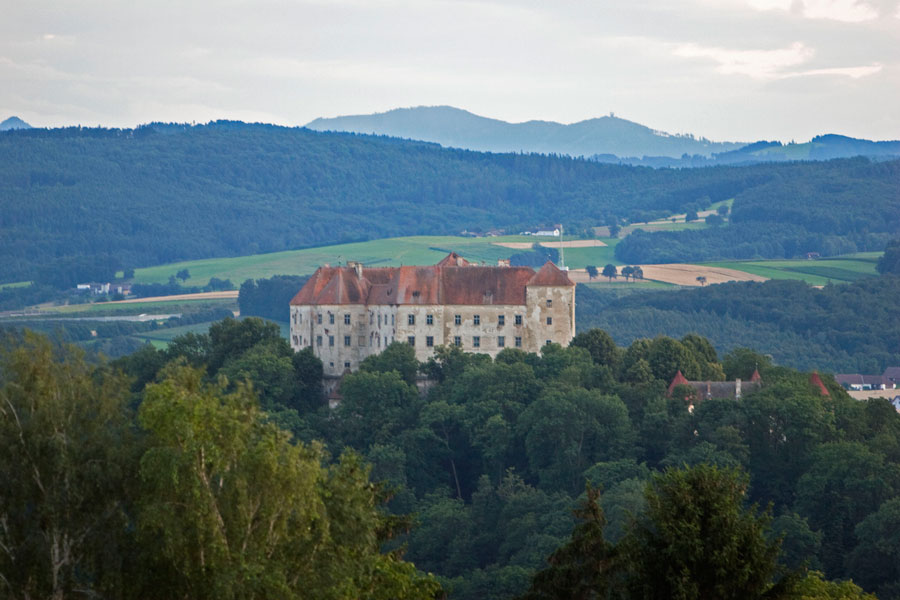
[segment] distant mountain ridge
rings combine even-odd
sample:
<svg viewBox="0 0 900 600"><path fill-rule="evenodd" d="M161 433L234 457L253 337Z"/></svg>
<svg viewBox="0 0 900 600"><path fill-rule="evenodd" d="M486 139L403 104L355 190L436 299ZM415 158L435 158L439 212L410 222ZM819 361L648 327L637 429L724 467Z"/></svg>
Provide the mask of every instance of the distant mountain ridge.
<svg viewBox="0 0 900 600"><path fill-rule="evenodd" d="M514 123L479 116L464 110L447 106L394 109L383 113L315 119L305 126L316 131L333 131L380 135L438 143L444 146L490 152L529 152L587 157L598 162L657 167L693 167L807 160L824 160L862 156L878 159L900 158L900 141L872 141L833 134L819 135L808 142L783 144L777 141L739 142L715 142L690 135L671 135L612 115L578 122L568 125L547 121L533 121Z"/></svg>
<svg viewBox="0 0 900 600"><path fill-rule="evenodd" d="M0 131L6 131L18 129L29 129L33 127L15 115L3 121L0 124Z"/></svg>
<svg viewBox="0 0 900 600"><path fill-rule="evenodd" d="M315 119L305 126L311 129L321 131L336 131L383 135L438 143L444 146L491 152L529 152L588 157L599 154L611 154L619 157L632 156L656 156L679 157L685 154L708 156L741 148L746 143L714 142L688 135L670 135L612 115L582 121L568 125L549 121L533 121L515 123L479 116L464 110L448 106L395 109L384 113Z"/></svg>

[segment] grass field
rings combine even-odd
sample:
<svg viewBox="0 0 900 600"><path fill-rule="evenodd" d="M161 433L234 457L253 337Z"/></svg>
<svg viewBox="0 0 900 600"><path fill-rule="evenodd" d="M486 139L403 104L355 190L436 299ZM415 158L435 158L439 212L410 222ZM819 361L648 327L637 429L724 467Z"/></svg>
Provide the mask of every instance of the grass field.
<svg viewBox="0 0 900 600"><path fill-rule="evenodd" d="M181 300L150 302L139 302L119 304L102 302L98 303L57 306L45 306L40 308L40 314L64 314L71 317L82 316L122 315L148 313L174 313L203 310L209 308L223 307L235 311L237 310L237 301L233 299L213 300L207 299L203 300Z"/></svg>
<svg viewBox="0 0 900 600"><path fill-rule="evenodd" d="M706 263L712 266L723 267L743 271L772 279L798 279L813 285L825 285L829 283L846 283L877 275L875 268L880 252L871 253L859 253L840 257L811 260L800 259L790 260L733 261Z"/></svg>
<svg viewBox="0 0 900 600"><path fill-rule="evenodd" d="M164 265L136 270L134 282L139 283L164 283L179 270L188 269L191 276L184 284L188 286L203 286L213 277L228 279L238 286L247 279L267 278L277 274L292 275L309 275L324 263L337 264L353 259L368 266L430 265L439 261L451 251L455 251L471 261L495 264L499 258L507 258L517 250L496 246L495 242L539 242L547 239L528 236L510 236L479 238L448 236L417 236L413 237L393 238L275 253L239 257L197 260ZM607 247L565 248L566 264L578 269L590 264L601 266L609 262L614 262L613 253L617 240L603 239Z"/></svg>
<svg viewBox="0 0 900 600"><path fill-rule="evenodd" d="M28 287L32 282L28 281L19 282L7 283L0 284L0 290L15 288Z"/></svg>

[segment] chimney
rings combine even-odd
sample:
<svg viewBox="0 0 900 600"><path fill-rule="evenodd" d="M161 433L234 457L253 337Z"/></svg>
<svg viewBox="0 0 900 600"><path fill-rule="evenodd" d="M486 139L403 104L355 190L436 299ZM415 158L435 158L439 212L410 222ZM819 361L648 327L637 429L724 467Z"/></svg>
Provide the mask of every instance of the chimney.
<svg viewBox="0 0 900 600"><path fill-rule="evenodd" d="M740 399L741 397L741 379L736 377L735 382L735 399Z"/></svg>
<svg viewBox="0 0 900 600"><path fill-rule="evenodd" d="M353 268L355 271L358 279L362 279L362 272L363 266L361 262L357 261L347 261L347 265Z"/></svg>
<svg viewBox="0 0 900 600"><path fill-rule="evenodd" d="M498 259L498 266L503 267L510 267L510 259L506 258L507 259Z"/></svg>
<svg viewBox="0 0 900 600"><path fill-rule="evenodd" d="M457 256L456 259L457 266L463 266L464 260L461 256Z"/></svg>

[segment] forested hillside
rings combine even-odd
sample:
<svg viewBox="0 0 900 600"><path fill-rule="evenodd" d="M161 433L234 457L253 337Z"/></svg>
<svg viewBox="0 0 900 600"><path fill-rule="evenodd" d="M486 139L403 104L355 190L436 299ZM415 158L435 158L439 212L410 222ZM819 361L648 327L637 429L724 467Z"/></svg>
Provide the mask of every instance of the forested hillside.
<svg viewBox="0 0 900 600"><path fill-rule="evenodd" d="M838 230L820 233L840 240L836 247L857 247L864 238L868 249L880 249L882 231L893 226L896 214L877 212L892 208L899 162L872 165L865 161L679 170L608 165L553 156L487 154L441 148L432 144L365 136L318 133L304 129L222 122L203 126L151 125L132 130L70 129L13 131L0 134L0 282L32 280L59 286L71 285L71 280L107 279L117 269L205 257L243 255L351 240L507 227L511 230L562 221L570 232L618 219L642 220L733 197L739 210L744 194L762 186L778 219L790 224L795 206L802 214L810 202L840 207L851 224L847 228L838 218ZM797 201L796 189L815 189ZM838 184L817 185L822 176ZM874 233L860 239L863 227Z"/></svg>
<svg viewBox="0 0 900 600"><path fill-rule="evenodd" d="M616 247L616 257L626 263L656 263L715 260L725 258L744 259L757 257L770 258L791 258L811 252L826 256L882 249L888 240L900 232L900 161L871 163L863 159L818 163L797 163L785 166L766 182L736 194L729 224L709 229L647 233L639 230L625 239Z"/></svg>
<svg viewBox="0 0 900 600"><path fill-rule="evenodd" d="M568 542L574 523L571 511L583 498L586 480L599 490L597 510L585 526L595 528L590 539L598 551L616 546L627 555L633 528L629 515L658 519L661 507L653 500L677 474L654 480L653 474L669 467L706 464L743 471L749 477L730 475L731 511L757 501L762 508L773 502L771 528L764 518L753 529L765 533L783 569L822 569L828 578L852 578L884 600L900 597L900 571L892 558L900 549L889 533L898 521L896 496L900 490L900 417L887 400L853 401L829 376L822 374L828 395L810 381L810 374L772 365L768 357L740 348L720 358L707 340L697 335L643 340L619 348L604 331L581 332L567 349L548 344L539 356L507 348L495 359L442 347L428 364L417 364L410 346L398 343L365 360L359 372L343 377L340 406L328 410L315 383L321 375L321 363L307 350L294 354L274 327L252 318L218 323L205 335L184 336L163 352L149 347L114 364L134 377L133 392L145 402L158 394L159 384L144 385L171 374L170 360L205 366L208 380L241 391L236 381L250 380L271 420L306 441L321 440L333 453L352 447L372 464L372 480L385 482L394 494L388 506L394 514L415 513L417 525L392 543L407 545L406 559L437 575L452 599L507 600L527 590L533 573L547 566L547 557ZM741 398L697 398L684 387L667 396L666 387L678 369L691 379L749 379L755 368L762 374L762 388L746 391ZM602 586L606 559L573 555L570 545L566 567L581 565L591 586ZM674 520L702 518L706 500L698 500L689 515L669 503ZM701 469L699 473L703 499L720 479ZM425 396L414 386L417 372L428 374L435 384ZM680 539L703 557L711 537ZM762 589L771 584L769 572L754 575ZM644 598L640 593L627 592L611 598Z"/></svg>
<svg viewBox="0 0 900 600"><path fill-rule="evenodd" d="M577 291L577 319L579 331L597 327L607 330L620 344L629 344L635 339L654 336L661 332L675 336L695 332L707 337L722 353L743 345L772 356L780 364L802 369L822 369L837 372L881 373L886 367L900 365L900 277L884 276L817 289L798 281L734 282L700 288L633 293L624 296L580 286Z"/></svg>

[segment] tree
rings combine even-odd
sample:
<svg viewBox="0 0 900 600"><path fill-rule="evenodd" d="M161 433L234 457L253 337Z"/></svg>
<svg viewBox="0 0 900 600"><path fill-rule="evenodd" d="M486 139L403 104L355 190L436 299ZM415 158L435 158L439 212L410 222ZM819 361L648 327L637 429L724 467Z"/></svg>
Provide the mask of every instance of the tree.
<svg viewBox="0 0 900 600"><path fill-rule="evenodd" d="M723 225L725 221L723 217L717 214L711 214L705 217L705 221L707 225L714 226L719 226Z"/></svg>
<svg viewBox="0 0 900 600"><path fill-rule="evenodd" d="M604 538L605 517L599 503L600 492L588 485L585 499L573 513L578 521L568 542L552 553L548 560L549 566L536 574L528 592L520 596L518 600L588 600L604 596L609 585L614 557L613 547Z"/></svg>
<svg viewBox="0 0 900 600"><path fill-rule="evenodd" d="M622 564L631 598L673 598L758 599L772 590L780 544L767 541L765 535L771 519L767 512L758 515L756 506L743 508L749 478L736 470L699 465L688 469L670 469L655 477L646 490L647 508L645 514L636 521L621 544Z"/></svg>
<svg viewBox="0 0 900 600"><path fill-rule="evenodd" d="M603 267L602 275L608 277L610 281L617 276L618 271L615 265L611 264L608 264Z"/></svg>
<svg viewBox="0 0 900 600"><path fill-rule="evenodd" d="M407 384L416 385L416 376L419 368L419 364L415 357L415 350L410 344L401 342L393 342L380 353L371 355L365 358L360 365L360 371L388 373L395 370Z"/></svg>
<svg viewBox="0 0 900 600"><path fill-rule="evenodd" d="M686 213L685 220L687 222L689 222L698 220L699 218L697 210L690 210Z"/></svg>
<svg viewBox="0 0 900 600"><path fill-rule="evenodd" d="M696 280L701 286L705 286L707 282L707 278L704 276L698 276L697 275Z"/></svg>
<svg viewBox="0 0 900 600"><path fill-rule="evenodd" d="M159 596L227 599L269 597L288 598L431 598L439 588L432 578L420 576L396 554L381 554L382 532L392 531L379 512L377 488L369 484L367 472L354 455L346 455L332 467L323 467L324 455L319 445L292 444L288 433L267 422L249 391L241 387L231 394L218 385L203 383L202 372L183 366L172 366L162 382L148 386L138 417L149 434L148 449L141 461L140 474L145 485L137 516L141 535L148 543L159 543L156 568L163 574L156 592Z"/></svg>
<svg viewBox="0 0 900 600"><path fill-rule="evenodd" d="M592 265L587 265L586 267L586 271L589 276L589 280L592 280L598 276L599 272L596 266Z"/></svg>
<svg viewBox="0 0 900 600"><path fill-rule="evenodd" d="M605 330L594 328L589 330L578 333L570 342L570 346L580 347L585 349L590 353L591 357L595 364L605 365L615 369L621 361L621 352L613 339Z"/></svg>
<svg viewBox="0 0 900 600"><path fill-rule="evenodd" d="M856 526L855 532L858 542L849 559L849 574L869 589L874 590L881 598L896 598L900 593L900 568L896 559L900 554L900 498L893 498L883 503L878 510L869 515Z"/></svg>
<svg viewBox="0 0 900 600"><path fill-rule="evenodd" d="M878 260L876 268L881 275L891 274L896 275L900 275L900 238L890 242L885 249L884 253Z"/></svg>
<svg viewBox="0 0 900 600"><path fill-rule="evenodd" d="M187 280L190 276L189 270L185 268L180 270L176 273L175 277L182 280L183 282Z"/></svg>
<svg viewBox="0 0 900 600"><path fill-rule="evenodd" d="M630 266L626 266L622 268L621 273L625 278L627 282L629 278L629 277L633 276L634 272L634 267Z"/></svg>
<svg viewBox="0 0 900 600"><path fill-rule="evenodd" d="M642 268L639 266L633 266L632 275L633 278L643 280L644 277Z"/></svg>
<svg viewBox="0 0 900 600"><path fill-rule="evenodd" d="M96 370L85 362L83 353L72 347L54 348L46 338L27 331L20 341L5 339L0 354L0 551L0 596L7 598L48 598L60 600L77 594L118 597L133 549L129 536L128 503L133 487L139 447L134 437L129 418L128 380L105 369Z"/></svg>
<svg viewBox="0 0 900 600"><path fill-rule="evenodd" d="M729 206L726 204L722 204L716 209L716 213L721 217L725 217L729 214L730 210Z"/></svg>

